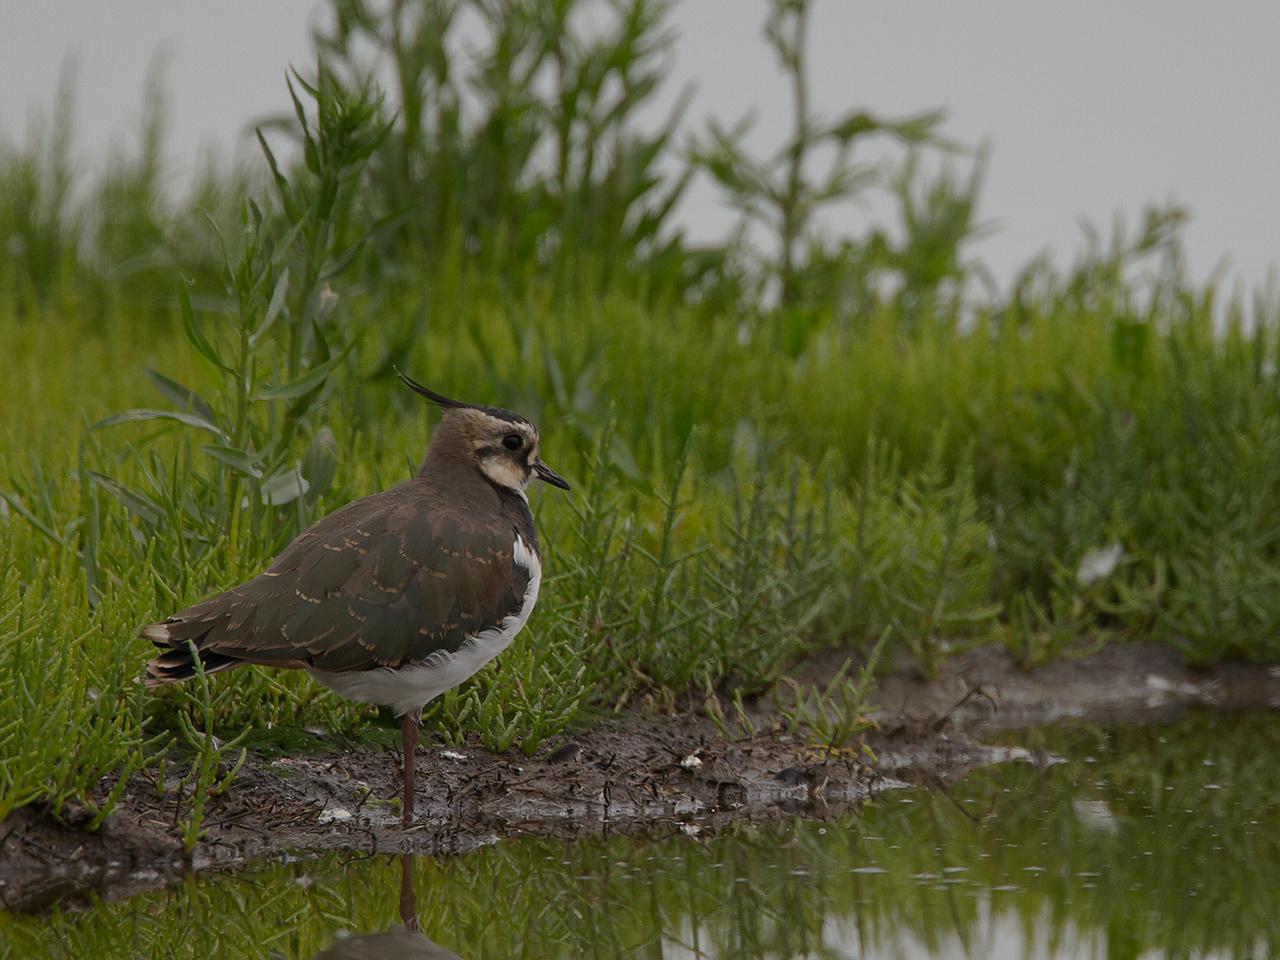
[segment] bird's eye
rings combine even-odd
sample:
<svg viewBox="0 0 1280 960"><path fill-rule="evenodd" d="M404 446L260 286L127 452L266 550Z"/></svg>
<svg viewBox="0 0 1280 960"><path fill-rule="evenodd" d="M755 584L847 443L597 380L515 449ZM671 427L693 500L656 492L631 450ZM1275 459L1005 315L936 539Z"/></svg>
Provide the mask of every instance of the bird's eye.
<svg viewBox="0 0 1280 960"><path fill-rule="evenodd" d="M514 451L520 449L523 444L523 438L515 434L509 434L504 437L502 443L508 449Z"/></svg>

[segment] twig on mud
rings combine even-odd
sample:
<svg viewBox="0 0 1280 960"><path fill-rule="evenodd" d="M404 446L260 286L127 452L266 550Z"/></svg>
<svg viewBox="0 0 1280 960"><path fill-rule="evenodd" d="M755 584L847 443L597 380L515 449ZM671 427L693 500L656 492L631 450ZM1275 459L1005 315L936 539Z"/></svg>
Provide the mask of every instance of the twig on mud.
<svg viewBox="0 0 1280 960"><path fill-rule="evenodd" d="M345 867L351 864L371 860L377 856L378 842L377 834L372 827L366 826L360 831L368 834L371 839L371 849L366 853L358 853L346 858L339 860L340 865Z"/></svg>
<svg viewBox="0 0 1280 960"><path fill-rule="evenodd" d="M248 811L241 811L232 816L225 817L218 820L213 820L208 823L209 828L218 828L233 827L250 831L262 836L270 836L271 832L247 822L243 822L241 818L247 815Z"/></svg>
<svg viewBox="0 0 1280 960"><path fill-rule="evenodd" d="M64 858L55 851L24 835L19 835L18 839L24 847L34 850L36 855L47 866L75 858L82 848L80 847L69 857Z"/></svg>
<svg viewBox="0 0 1280 960"><path fill-rule="evenodd" d="M811 801L820 801L824 808L829 806L826 793L830 778L829 774L823 776L823 779L821 783L810 789L809 793Z"/></svg>
<svg viewBox="0 0 1280 960"><path fill-rule="evenodd" d="M943 714L932 721L931 728L936 732L950 722L955 712L971 700L977 698L985 699L991 705L993 712L998 713L998 699L988 684L979 684L978 686L968 689L962 697L949 709Z"/></svg>

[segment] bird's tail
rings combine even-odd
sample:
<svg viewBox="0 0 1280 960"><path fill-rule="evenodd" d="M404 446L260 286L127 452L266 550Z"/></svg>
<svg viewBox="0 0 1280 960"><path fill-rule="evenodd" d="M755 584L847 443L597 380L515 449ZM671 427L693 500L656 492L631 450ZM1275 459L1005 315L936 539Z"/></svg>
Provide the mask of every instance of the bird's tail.
<svg viewBox="0 0 1280 960"><path fill-rule="evenodd" d="M195 657L198 656L203 672L207 674L233 668L245 662L237 657L198 648L201 637L183 637L175 635L173 628L179 624L168 622L147 625L141 629L140 635L154 644L161 651L146 664L146 687L155 687L190 679L197 674Z"/></svg>

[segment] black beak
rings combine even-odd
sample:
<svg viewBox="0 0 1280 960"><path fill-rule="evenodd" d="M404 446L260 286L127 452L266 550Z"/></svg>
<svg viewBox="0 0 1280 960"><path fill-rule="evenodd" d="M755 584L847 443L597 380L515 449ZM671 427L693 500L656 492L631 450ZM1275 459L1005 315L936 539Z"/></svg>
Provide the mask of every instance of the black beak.
<svg viewBox="0 0 1280 960"><path fill-rule="evenodd" d="M564 478L539 459L534 462L533 466L533 470L536 477L556 487L566 490L570 490L570 485Z"/></svg>

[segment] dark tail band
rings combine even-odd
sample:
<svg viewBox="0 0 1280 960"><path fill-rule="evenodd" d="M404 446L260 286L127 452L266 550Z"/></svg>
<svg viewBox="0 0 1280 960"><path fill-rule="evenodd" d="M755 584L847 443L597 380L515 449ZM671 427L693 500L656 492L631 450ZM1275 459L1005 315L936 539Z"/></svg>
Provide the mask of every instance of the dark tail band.
<svg viewBox="0 0 1280 960"><path fill-rule="evenodd" d="M147 625L142 630L140 635L154 643L162 652L148 662L146 670L146 686L157 687L171 683L184 681L196 676L196 665L192 655L192 646L171 636L165 623ZM235 657L210 651L196 651L205 674L233 668L245 662Z"/></svg>

